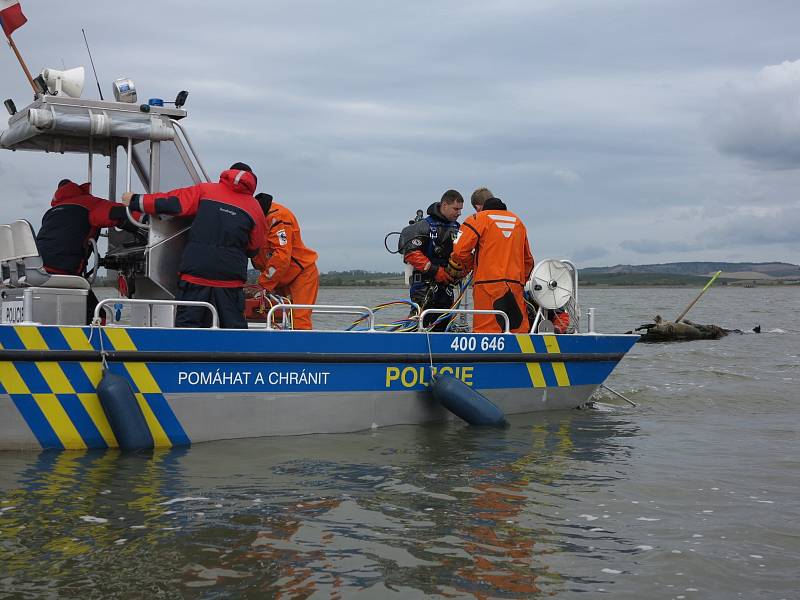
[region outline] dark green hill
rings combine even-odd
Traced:
[[[350,270],[346,271],[331,271],[320,274],[320,286],[375,287],[392,287],[404,285],[404,278],[403,273],[387,272],[374,272],[363,270]],[[251,269],[248,272],[248,282],[255,283],[258,279],[259,271]]]
[[[714,272],[723,271],[722,276],[717,279],[716,285],[741,284],[758,279],[758,285],[800,281],[800,266],[783,262],[750,263],[712,262],[708,261],[638,265],[617,265],[609,267],[595,267],[580,269],[579,274],[580,284],[586,286],[702,286]],[[374,272],[361,269],[343,271],[331,271],[320,274],[320,286],[404,287],[403,274],[399,272]],[[250,282],[256,282],[259,272],[251,269],[248,274]]]
[[[347,271],[331,271],[320,274],[320,286],[366,286],[385,287],[399,285],[403,286],[404,282],[402,273],[384,272],[374,272],[363,270],[351,270]]]

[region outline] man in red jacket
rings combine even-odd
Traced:
[[[102,228],[115,226],[124,227],[132,231],[136,229],[127,219],[125,205],[116,203],[92,195],[89,182],[79,185],[68,179],[62,179],[59,184],[51,202],[51,208],[43,215],[42,224],[36,238],[37,247],[42,258],[44,268],[48,273],[84,276],[92,241],[96,242]],[[90,288],[87,297],[87,324],[91,321],[98,299]]]
[[[217,308],[222,328],[248,328],[244,313],[245,302],[242,287],[246,284],[248,258],[256,255],[265,237],[266,228],[264,216],[258,203],[253,196],[258,179],[247,164],[237,162],[221,174],[219,183],[202,183],[164,193],[142,194],[123,193],[122,202],[130,205],[131,209],[151,214],[162,214],[194,218],[179,268],[180,281],[177,299],[209,302]],[[212,324],[209,311],[201,307],[180,306],[176,312],[175,327],[208,327]]]
[[[124,225],[127,220],[124,205],[116,203],[91,195],[89,182],[79,185],[68,179],[63,179],[59,183],[51,203],[51,208],[43,215],[41,227],[36,238],[37,246],[47,272],[55,274],[83,275],[90,251],[91,240],[97,241],[101,228]]]

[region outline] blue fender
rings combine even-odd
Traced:
[[[100,402],[119,445],[120,449],[127,451],[149,449],[154,448],[154,441],[148,425],[133,391],[127,379],[106,370],[97,388],[97,392]]]
[[[435,399],[448,410],[471,425],[502,427],[507,425],[505,416],[501,409],[484,396],[461,381],[449,374],[437,374],[431,385],[431,390]]]

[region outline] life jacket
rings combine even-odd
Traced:
[[[423,281],[428,282],[432,280],[439,267],[446,266],[455,240],[458,235],[460,224],[446,220],[441,214],[438,203],[432,203],[428,209],[428,216],[410,224],[401,231],[397,250],[402,253],[406,263],[413,266],[412,281],[418,283]]]
[[[429,224],[429,237],[425,253],[428,258],[435,267],[446,266],[452,252],[455,239],[457,238],[460,227],[459,223],[442,220],[433,215],[429,214],[424,220]]]

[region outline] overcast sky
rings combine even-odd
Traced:
[[[86,29],[104,94],[111,97],[111,80],[124,75],[135,80],[141,98],[171,98],[181,89],[189,90],[187,129],[212,177],[238,159],[252,164],[261,190],[269,192],[297,213],[306,243],[320,252],[320,270],[401,270],[401,261],[384,250],[384,234],[401,229],[418,208],[425,208],[452,187],[468,198],[476,187],[486,185],[525,221],[536,258],[572,258],[581,266],[701,260],[800,262],[800,45],[797,33],[800,5],[796,0],[742,1],[555,0],[331,1],[199,2],[195,0],[141,0],[137,2],[21,0],[28,22],[13,37],[32,70],[89,65],[80,29]],[[84,161],[68,157],[1,151],[0,223],[26,216],[37,228],[59,178],[84,178]],[[30,88],[9,48],[0,53],[1,95],[24,107],[31,99]],[[83,97],[98,98],[94,79],[87,79]]]

